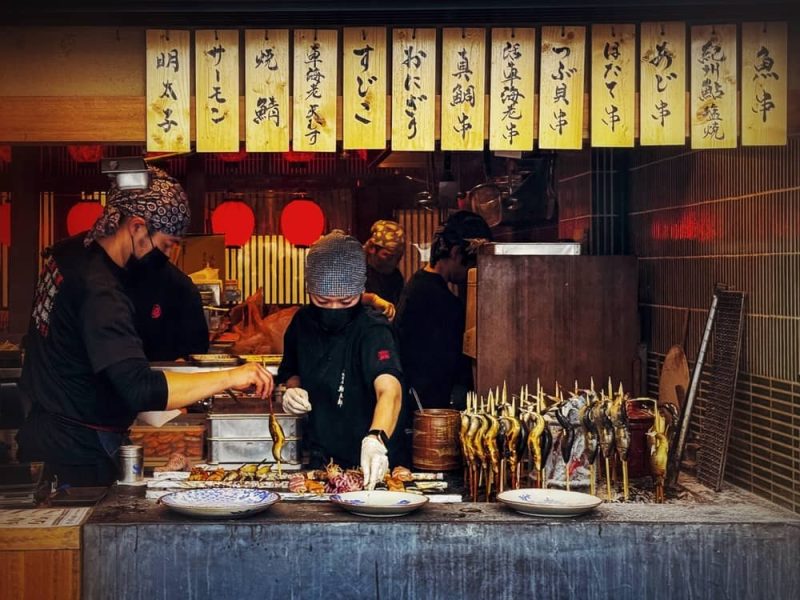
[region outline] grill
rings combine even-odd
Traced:
[[[733,402],[737,379],[743,324],[744,301],[745,293],[720,290],[716,292],[718,301],[713,343],[714,358],[700,431],[700,444],[697,461],[697,476],[699,481],[716,491],[720,489],[724,473],[726,456],[732,424]]]

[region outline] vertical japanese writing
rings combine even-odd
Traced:
[[[427,95],[423,93],[420,82],[420,74],[423,64],[428,58],[427,53],[412,43],[403,47],[403,54],[402,63],[405,72],[403,86],[406,95],[405,108],[404,112],[407,120],[407,137],[410,140],[417,137],[417,113],[423,103],[428,101]]]
[[[568,85],[571,81],[572,76],[576,74],[579,70],[574,67],[567,67],[563,61],[571,55],[571,49],[567,46],[554,46],[549,50],[558,57],[556,70],[550,73],[550,78],[557,82],[552,100],[555,108],[549,126],[553,131],[557,132],[559,136],[563,135],[565,130],[569,125],[567,114],[559,104],[569,105],[569,90]]]
[[[464,46],[457,53],[456,70],[452,75],[455,84],[451,90],[451,95],[450,106],[457,107],[461,107],[466,104],[474,108],[475,104],[475,85],[470,83],[473,72],[471,68],[468,53]],[[462,109],[460,114],[457,118],[458,123],[453,126],[454,131],[460,135],[462,139],[466,138],[467,133],[473,128],[469,115]]]
[[[256,99],[253,120],[254,124],[260,124],[266,120],[272,122],[276,127],[280,127],[281,121],[281,108],[280,104],[274,95],[264,96],[259,94]],[[262,48],[254,57],[254,67],[256,71],[262,70],[273,71],[277,71],[279,68],[275,51],[275,46]]]
[[[671,107],[668,98],[668,85],[677,78],[677,74],[673,68],[675,54],[668,40],[662,39],[660,43],[656,42],[650,53],[645,53],[642,60],[652,66],[653,80],[657,98],[649,113],[651,119],[655,120],[662,129],[666,126],[667,120],[672,113]]]
[[[703,125],[703,137],[715,140],[725,140],[725,132],[721,122],[730,115],[723,116],[718,102],[726,95],[726,90],[723,82],[720,77],[720,68],[728,59],[720,43],[719,38],[712,30],[712,34],[702,46],[697,60],[702,70],[702,80],[696,98],[701,102],[698,116]]]
[[[306,127],[305,137],[308,139],[310,145],[316,145],[320,132],[319,128],[323,121],[318,112],[320,105],[317,101],[321,99],[322,95],[320,89],[320,84],[325,77],[321,70],[323,61],[321,57],[320,44],[315,40],[307,49],[304,62],[306,66],[305,80],[307,84],[305,92],[305,100],[308,101],[306,115],[305,113]]]
[[[521,78],[517,64],[522,55],[519,42],[506,41],[502,52],[503,70],[501,82],[502,88],[500,99],[503,106],[502,118],[505,128],[502,138],[507,139],[510,145],[514,145],[514,140],[519,134],[517,122],[522,118],[519,108],[520,101],[526,97],[519,89],[518,84]]]
[[[370,110],[371,111],[372,103],[370,91],[372,86],[378,82],[378,77],[370,71],[370,55],[375,49],[367,43],[362,46],[353,50],[353,54],[359,58],[360,71],[356,75],[356,80],[357,92],[359,99],[359,110],[354,114],[354,118],[359,122],[365,125],[372,123]]]
[[[767,88],[769,82],[781,80],[781,75],[774,70],[775,62],[770,54],[770,50],[766,45],[761,45],[752,64],[752,79],[755,83],[753,96],[750,101],[752,112],[759,114],[761,119],[762,123],[767,123],[769,113],[777,108],[772,95]]]
[[[157,123],[157,126],[162,129],[164,133],[169,133],[172,129],[180,126],[179,123],[173,115],[174,111],[174,105],[178,100],[178,94],[175,89],[175,81],[171,78],[178,76],[180,69],[179,53],[177,48],[171,48],[164,52],[160,52],[156,54],[155,66],[157,70],[164,70],[164,78],[161,82],[163,89],[159,98],[164,99],[164,103],[161,108],[163,116],[163,120]]]
[[[607,94],[604,105],[604,112],[606,116],[600,120],[614,133],[621,119],[619,112],[619,104],[615,92],[619,82],[619,77],[622,71],[620,64],[620,44],[618,40],[614,39],[616,37],[612,26],[611,34],[613,39],[605,41],[603,52],[604,65],[603,66],[603,81]]]
[[[213,62],[214,74],[214,80],[211,87],[211,94],[207,97],[217,105],[211,106],[210,111],[212,115],[211,120],[214,124],[218,124],[225,120],[228,112],[222,112],[223,104],[227,103],[227,99],[223,91],[222,86],[220,70],[220,65],[226,52],[225,46],[220,43],[218,43],[205,51],[205,54],[210,57]]]

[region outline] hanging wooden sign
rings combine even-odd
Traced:
[[[785,22],[742,23],[742,83],[741,104],[742,126],[742,145],[787,145],[787,106],[788,102],[787,81],[787,26]]]
[[[374,27],[370,28],[344,28],[343,63],[343,148],[348,149],[384,149],[386,144],[387,42],[385,28]]]
[[[607,25],[599,24],[592,26],[591,35],[592,40],[591,133],[591,144],[595,147],[633,147],[635,135],[635,97],[636,85],[635,64],[636,40],[635,24],[617,24]]]
[[[437,50],[436,29],[394,29],[392,47],[392,121],[391,144],[393,150],[420,151],[433,151],[435,147],[436,55]]]
[[[725,148],[736,148],[738,131],[737,96],[737,42],[735,25],[710,25],[691,27],[691,119],[691,148],[696,149]]]
[[[195,33],[195,59],[196,79],[195,83],[196,109],[196,151],[201,152],[233,152],[239,150],[239,30],[202,30]]]
[[[486,51],[485,30],[481,28],[443,28],[441,87],[441,150],[482,150],[484,146],[485,114],[485,87]]]
[[[684,22],[641,23],[640,64],[640,124],[639,128],[641,145],[684,145],[686,137],[686,27]]]
[[[337,114],[337,60],[338,30],[295,30],[294,35],[293,110],[293,149],[298,151],[329,152],[336,152]]]
[[[151,152],[188,152],[191,146],[190,131],[191,127],[190,104],[190,35],[188,31],[165,30],[146,30],[146,99],[147,103],[146,120],[146,151]]]
[[[535,133],[535,115],[534,111],[535,93],[535,28],[493,28],[492,32],[491,51],[491,63],[489,145],[491,150],[511,150],[524,151],[533,149]]]
[[[245,122],[246,148],[248,152],[284,152],[290,149],[290,137],[289,56],[289,30],[275,30],[257,29],[245,31],[245,49],[244,53],[245,73]]]
[[[539,147],[545,149],[581,149],[582,144],[584,92],[585,48],[585,27],[556,27],[542,27],[539,108]]]

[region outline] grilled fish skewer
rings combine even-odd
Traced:
[[[620,391],[609,404],[608,409],[608,416],[614,430],[615,448],[622,464],[623,474],[623,493],[625,502],[629,499],[628,468],[628,452],[630,444],[630,432],[627,415],[625,397],[620,385]]]

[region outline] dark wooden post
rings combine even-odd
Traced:
[[[38,173],[40,150],[36,147],[15,146],[12,150],[12,162],[10,167],[11,185],[11,213],[12,241],[9,251],[9,332],[14,333],[24,333],[28,328],[34,286],[38,275],[38,246],[40,211],[40,194]]]

